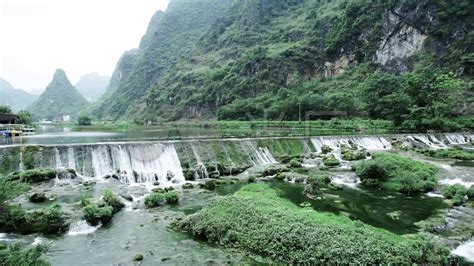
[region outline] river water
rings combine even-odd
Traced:
[[[23,145],[40,147],[35,153],[41,167],[62,168],[74,168],[81,176],[73,180],[55,180],[34,188],[54,197],[54,201],[43,204],[32,204],[23,196],[15,199],[27,208],[37,208],[47,206],[53,202],[60,203],[65,210],[72,212],[72,224],[68,233],[60,237],[36,235],[24,236],[0,234],[0,241],[7,242],[17,240],[32,244],[41,243],[50,244],[50,250],[44,257],[54,265],[129,265],[136,254],[144,254],[144,264],[249,264],[256,263],[255,259],[231,250],[222,249],[169,229],[168,224],[177,217],[195,212],[217,197],[233,193],[241,187],[243,183],[219,187],[214,191],[198,189],[184,190],[180,187],[185,182],[184,171],[189,166],[226,164],[230,167],[247,166],[248,170],[234,177],[243,179],[255,172],[278,163],[281,154],[299,151],[306,153],[319,153],[323,145],[330,146],[337,158],[341,158],[340,149],[342,144],[354,143],[372,152],[381,151],[393,152],[392,142],[394,138],[399,138],[435,149],[458,145],[468,146],[473,137],[473,133],[439,134],[410,134],[334,136],[281,137],[281,132],[266,134],[280,137],[236,138],[212,129],[185,130],[172,133],[168,130],[129,132],[75,132],[65,129],[46,127],[39,130],[36,135],[2,143],[0,152],[16,152],[18,156],[14,157],[12,167],[19,171],[24,165],[24,157],[28,155]],[[324,191],[323,198],[309,199],[303,195],[303,184],[273,181],[268,184],[279,191],[280,195],[297,204],[309,202],[314,210],[343,215],[398,234],[411,234],[420,230],[419,223],[442,214],[446,224],[440,235],[455,254],[464,256],[473,261],[470,236],[463,235],[463,230],[472,230],[473,209],[468,207],[449,209],[438,191],[425,195],[407,197],[400,194],[368,190],[360,187],[357,178],[350,169],[352,163],[343,161],[341,166],[331,170],[332,182],[342,187]],[[114,216],[111,225],[94,227],[87,225],[71,206],[83,195],[98,197],[107,189],[112,189],[117,195],[124,194],[133,197],[133,202],[126,201],[126,208]],[[410,152],[396,151],[404,155],[435,164],[440,170],[438,177],[440,183],[449,184],[459,183],[467,187],[474,183],[472,163],[432,159]],[[143,207],[143,200],[157,181],[160,187],[173,186],[180,194],[180,203],[176,206],[165,206],[151,211]],[[196,174],[196,183],[205,181],[209,174],[206,170]],[[319,163],[309,158],[304,165],[311,171]],[[119,179],[106,178],[112,174],[117,174]],[[86,183],[97,182],[92,187]]]

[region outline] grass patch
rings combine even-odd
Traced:
[[[438,158],[445,158],[461,160],[474,160],[474,153],[470,152],[467,151],[458,146],[457,146],[450,148],[446,149],[430,150],[424,150],[420,152],[423,154],[431,157]]]
[[[280,198],[275,191],[263,184],[251,184],[244,187],[232,196],[217,199],[201,210],[180,220],[173,221],[173,227],[188,232],[193,235],[223,246],[238,248],[270,258],[276,262],[295,264],[317,264],[321,263],[344,264],[354,263],[359,264],[379,264],[446,263],[448,251],[442,248],[435,247],[420,236],[399,236],[384,230],[375,228],[356,221],[352,221],[346,217],[325,213],[321,213],[308,209],[303,209],[285,199]]]
[[[167,191],[163,190],[163,192],[155,192],[145,197],[145,205],[147,208],[151,208],[158,207],[162,205],[166,202],[168,204],[177,204],[179,201],[179,196],[178,192],[174,191],[175,190]]]
[[[363,185],[368,186],[377,187],[388,190],[396,191],[408,194],[411,194],[430,191],[434,189],[436,182],[435,174],[437,173],[438,169],[434,166],[430,164],[421,162],[405,157],[394,154],[384,153],[377,153],[373,155],[373,159],[362,162],[354,166],[356,173],[360,178]]]

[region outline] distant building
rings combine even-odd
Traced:
[[[20,124],[20,120],[18,116],[14,114],[0,114],[0,124]]]
[[[65,122],[69,122],[71,119],[70,115],[63,115],[62,119],[64,123]]]

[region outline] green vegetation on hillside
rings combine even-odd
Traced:
[[[447,262],[447,250],[437,247],[420,236],[399,236],[384,230],[375,228],[356,221],[352,221],[347,217],[317,212],[310,209],[303,209],[284,199],[279,197],[277,193],[266,185],[258,184],[252,184],[246,186],[232,196],[217,199],[196,213],[174,222],[174,227],[211,242],[224,246],[242,249],[249,252],[268,257],[276,262],[280,262],[292,264],[321,264],[332,263],[347,264],[351,263],[362,264],[410,264],[414,263],[443,264]]]
[[[65,72],[59,68],[55,73],[53,79],[46,89],[32,105],[27,109],[32,115],[34,120],[40,120],[42,119],[62,121],[64,115],[69,115],[73,118],[77,116],[78,112],[87,106],[88,104],[87,100],[74,88],[66,76]]]
[[[211,19],[200,19],[196,12],[213,1],[207,0],[204,5],[194,6],[192,1],[171,1],[171,9],[153,18],[142,46],[125,79],[120,82],[118,91],[105,99],[98,110],[101,118],[122,118],[141,123],[183,119],[216,117],[222,120],[290,120],[323,119],[334,117],[358,117],[390,120],[403,129],[418,130],[434,129],[455,130],[473,127],[472,119],[464,119],[465,115],[473,115],[464,105],[472,102],[472,50],[467,44],[472,43],[472,10],[467,0],[452,5],[448,0],[418,2],[357,0],[337,1],[306,0],[276,1],[219,1],[217,11],[201,11],[213,14]],[[382,46],[407,27],[427,36],[423,50],[406,52],[411,56],[396,58],[382,66],[375,59]],[[149,36],[155,26],[161,40],[157,42]],[[189,25],[176,15],[192,19],[196,25]],[[173,19],[177,21],[172,27],[165,22]],[[399,22],[390,21],[389,16],[396,16]]]

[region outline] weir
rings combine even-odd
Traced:
[[[275,164],[288,155],[304,155],[313,151],[320,154],[323,146],[328,146],[334,151],[340,151],[342,145],[350,145],[370,151],[392,150],[392,143],[401,141],[408,142],[434,149],[444,148],[454,145],[466,144],[474,139],[474,135],[469,133],[449,133],[445,134],[424,134],[369,136],[324,136],[305,138],[283,138],[192,140],[178,141],[107,143],[67,145],[37,146],[6,146],[0,147],[0,159],[2,164],[9,164],[3,168],[12,171],[25,169],[24,159],[29,158],[29,167],[38,168],[73,168],[81,175],[98,179],[115,178],[126,184],[141,183],[152,183],[169,184],[185,182],[185,173],[192,169],[195,178],[208,178],[212,173],[231,172],[236,168],[245,169],[252,166]],[[10,154],[12,156],[1,156]]]

